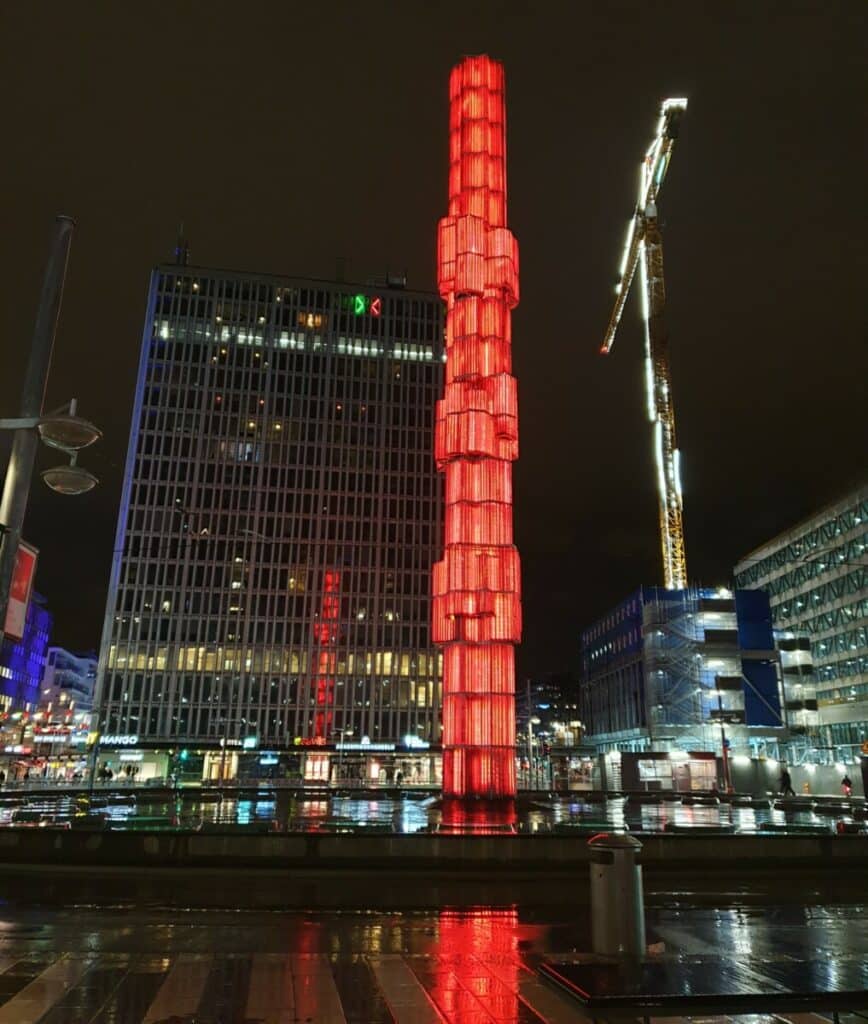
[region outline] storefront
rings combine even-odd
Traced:
[[[442,753],[425,742],[408,739],[402,744],[372,742],[344,742],[318,754],[310,752],[306,755],[306,779],[311,777],[307,764],[313,763],[321,778],[334,784],[353,786],[438,786],[442,784]]]
[[[442,781],[442,756],[439,748],[433,749],[426,743],[408,737],[406,743],[348,742],[329,744],[309,739],[300,739],[287,749],[259,748],[255,737],[223,740],[187,746],[165,743],[144,743],[135,735],[103,735],[96,752],[96,776],[98,781],[127,779],[141,783],[161,781],[188,786],[208,784],[272,781],[285,784],[365,786],[439,786]]]
[[[562,791],[589,791],[600,788],[600,773],[598,767],[598,757],[595,751],[586,749],[553,748],[550,755],[552,770],[552,781],[554,789]]]
[[[708,792],[718,787],[722,774],[716,755],[712,752],[694,751],[672,751],[668,752],[645,751],[631,753],[621,752],[621,786],[626,791],[649,791]]]

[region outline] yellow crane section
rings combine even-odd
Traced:
[[[662,104],[655,137],[643,160],[636,209],[629,226],[616,291],[616,299],[601,350],[605,355],[610,352],[632,282],[639,266],[645,328],[646,381],[649,417],[654,429],[654,448],[658,481],[659,517],[663,565],[664,585],[668,590],[687,588],[687,576],[683,524],[683,506],[668,353],[668,336],[664,321],[665,299],[662,238],[657,215],[657,197],[668,167],[682,116],[687,106],[686,98],[669,98]]]

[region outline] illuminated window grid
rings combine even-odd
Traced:
[[[429,640],[431,566],[436,557],[442,494],[431,456],[434,403],[442,381],[442,306],[436,297],[405,292],[384,292],[380,318],[349,316],[341,308],[342,286],[240,276],[164,266],[154,274],[136,405],[101,660],[102,727],[107,731],[165,738],[212,739],[255,732],[263,743],[312,734],[315,712],[314,626],[325,572],[338,567],[343,583],[331,727],[389,741],[413,734],[435,742],[439,739],[439,660]],[[299,317],[312,310],[315,327],[299,329]]]
[[[822,722],[824,708],[852,704],[852,721],[868,736],[868,554],[868,485],[862,485],[849,495],[772,540],[741,560],[734,571],[738,585],[758,587],[768,591],[775,626],[779,629],[804,631],[809,635],[817,685],[816,693]]]

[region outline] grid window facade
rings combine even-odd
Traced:
[[[748,555],[735,567],[736,585],[762,588],[768,592],[775,626],[780,629],[803,631],[809,639],[816,681],[816,697],[820,719],[832,743],[858,743],[868,738],[868,483],[845,498]]]
[[[434,403],[443,386],[443,311],[437,295],[167,266],[156,268],[152,280],[100,664],[100,729],[155,740],[216,740],[257,735],[260,744],[287,746],[300,739],[334,740],[347,730],[375,741],[398,741],[408,735],[439,742],[440,661],[430,639],[430,573],[439,553],[442,496],[432,454]]]

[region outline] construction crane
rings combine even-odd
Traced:
[[[665,587],[669,589],[685,589],[687,584],[679,458],[676,440],[668,354],[668,337],[664,321],[665,295],[662,240],[657,211],[657,198],[670,161],[681,118],[688,104],[685,98],[669,98],[662,103],[655,137],[643,160],[636,209],[629,226],[616,289],[616,299],[601,350],[605,355],[610,352],[637,266],[640,270],[645,335],[646,381],[649,418],[654,428],[654,447],[658,478],[659,516]]]

